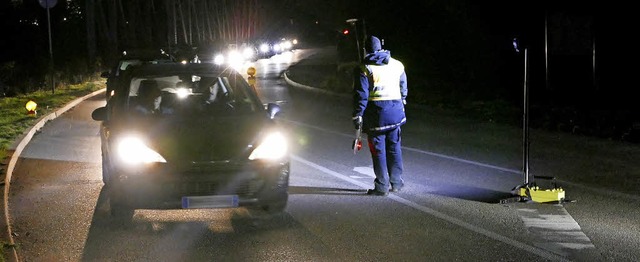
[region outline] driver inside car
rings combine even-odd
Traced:
[[[153,80],[146,79],[141,81],[139,86],[138,91],[136,98],[136,104],[134,108],[133,108],[135,112],[145,115],[152,114],[156,113],[159,109],[161,100],[161,91],[158,86],[157,81]]]

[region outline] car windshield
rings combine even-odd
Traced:
[[[171,75],[136,77],[132,78],[130,84],[128,110],[132,115],[154,117],[223,117],[227,116],[231,117],[246,114],[251,114],[263,109],[262,105],[251,88],[239,75],[230,74],[228,75]]]

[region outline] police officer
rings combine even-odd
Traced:
[[[389,50],[383,50],[380,39],[374,36],[369,36],[365,43],[366,54],[361,65],[354,74],[354,91],[353,98],[354,104],[352,120],[356,128],[362,127],[368,138],[368,143],[373,162],[375,175],[374,188],[367,191],[367,195],[387,196],[389,191],[394,192],[399,192],[404,185],[402,176],[403,168],[401,146],[401,125],[405,124],[406,120],[404,107],[408,91],[406,75],[403,64],[399,61],[391,57]]]

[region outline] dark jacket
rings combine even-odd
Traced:
[[[363,116],[363,128],[364,132],[388,131],[404,124],[406,120],[403,101],[405,101],[407,94],[407,80],[402,63],[392,58],[389,51],[385,50],[382,50],[366,55],[362,66],[356,69],[354,83],[353,105],[354,104],[353,116]],[[388,98],[380,97],[375,97],[374,92],[377,92],[374,86],[373,74],[378,74],[378,78],[386,78],[385,81],[395,83],[390,87],[386,87],[388,92],[394,95],[388,95]]]

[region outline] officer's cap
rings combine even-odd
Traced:
[[[365,49],[367,53],[372,53],[378,51],[382,49],[382,47],[380,39],[374,36],[369,36],[366,41],[365,44]]]

